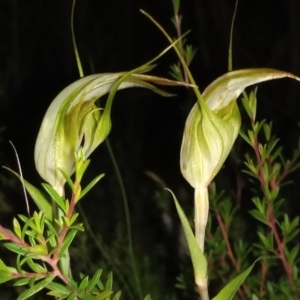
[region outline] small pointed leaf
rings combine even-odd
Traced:
[[[17,299],[18,300],[23,300],[27,299],[33,295],[40,291],[44,288],[48,286],[47,285],[53,281],[54,277],[53,276],[49,276],[47,277],[36,284],[34,285],[30,288],[26,290],[21,294],[19,296]]]
[[[101,269],[97,270],[96,272],[90,281],[88,287],[89,290],[93,290],[99,280],[103,270]]]
[[[99,175],[95,178],[82,190],[78,199],[79,200],[97,184],[99,180],[100,181],[104,176],[104,174],[101,174]]]
[[[66,251],[69,247],[75,236],[77,232],[77,230],[70,230],[67,235],[60,250],[60,255],[64,255]]]
[[[43,183],[42,185],[46,191],[50,196],[59,206],[64,212],[66,212],[65,201],[62,196],[60,196],[56,190],[50,185],[46,183]]]
[[[200,285],[207,280],[207,262],[204,255],[201,250],[194,235],[190,226],[187,218],[185,214],[172,191],[169,190],[173,197],[176,207],[177,212],[179,216],[188,244],[189,249],[194,269],[195,279],[196,284],[200,283]]]
[[[247,277],[253,268],[256,262],[256,260],[253,264],[235,278],[231,281],[219,292],[217,296],[212,299],[213,300],[229,300],[233,299],[234,296],[240,286],[244,281]]]

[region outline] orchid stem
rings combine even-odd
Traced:
[[[199,246],[202,252],[204,253],[204,249],[205,233],[208,217],[209,206],[208,197],[208,191],[207,187],[203,188],[203,187],[199,188],[196,188],[195,191],[194,202],[195,200],[195,236]]]
[[[208,217],[209,208],[208,193],[208,187],[201,187],[199,188],[195,188],[194,202],[195,212],[195,236],[199,246],[204,255],[204,250],[205,234]],[[199,292],[201,296],[201,300],[209,300],[207,280],[206,278],[200,282],[196,282]]]
[[[201,300],[210,300],[209,297],[207,286],[206,284],[206,287],[198,287],[201,298]]]

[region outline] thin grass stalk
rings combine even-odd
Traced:
[[[128,200],[125,188],[122,177],[120,171],[108,138],[106,138],[105,141],[109,154],[113,164],[120,188],[122,196],[124,208],[128,238],[128,249],[131,262],[131,265],[136,285],[137,289],[140,299],[143,299],[143,294],[139,278],[134,254],[132,236],[131,225],[131,221],[128,203]]]

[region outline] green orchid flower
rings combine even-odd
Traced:
[[[164,96],[171,96],[171,94],[165,92],[155,87],[152,83],[164,85],[186,85],[182,83],[140,73],[134,74],[130,73],[119,73],[97,74],[88,76],[80,79],[65,88],[53,101],[49,107],[45,115],[40,128],[36,142],[34,154],[35,164],[38,172],[43,179],[49,183],[62,195],[65,179],[61,171],[62,169],[67,175],[71,176],[75,170],[75,155],[81,147],[86,158],[103,142],[108,135],[111,129],[111,120],[110,115],[113,96],[117,90],[133,87],[138,87],[147,88]],[[110,92],[110,94],[103,110],[97,107],[95,103],[97,99]],[[146,66],[139,71],[144,72],[151,70],[153,66]]]
[[[299,78],[290,73],[280,71],[272,69],[245,69],[227,73],[216,80],[207,87],[190,112],[185,125],[181,150],[180,159],[181,172],[185,178],[194,188],[203,187],[207,187],[219,171],[228,155],[238,135],[241,123],[240,113],[236,103],[237,99],[246,87],[264,81],[287,77],[299,80]]]
[[[292,74],[272,69],[245,69],[227,73],[216,80],[205,89],[201,97],[198,93],[198,100],[190,112],[186,122],[183,137],[180,156],[180,163],[181,171],[184,177],[195,190],[195,235],[198,241],[200,247],[204,252],[204,245],[205,229],[207,221],[209,205],[207,187],[219,171],[231,150],[240,130],[241,122],[240,114],[236,101],[246,87],[260,82],[270,80],[288,77],[298,80],[300,79]]]

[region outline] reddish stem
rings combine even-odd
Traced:
[[[52,268],[52,272],[28,272],[16,273],[12,272],[11,275],[15,278],[20,278],[42,277],[43,278],[49,275],[60,278],[61,280],[73,290],[68,277],[63,274],[58,266],[59,254],[65,238],[69,229],[67,225],[64,223],[59,235],[58,239],[57,246],[52,256],[39,256],[36,258],[46,263]],[[8,240],[20,246],[25,249],[31,247],[31,246],[24,241],[20,239],[13,234],[2,226],[0,226],[1,239]],[[66,217],[70,219],[74,212],[75,207],[77,200],[76,196],[79,188],[80,188],[80,183],[75,180],[74,186],[75,184],[75,190],[72,195],[68,212],[66,213]],[[40,237],[43,244],[46,244],[44,237]]]
[[[75,206],[77,201],[76,194],[77,196],[77,192],[80,187],[80,183],[76,181],[74,183],[74,192],[73,192],[71,197],[69,209],[67,213],[66,212],[66,217],[70,219],[72,216],[74,212]],[[65,223],[64,223],[58,239],[57,247],[53,254],[53,258],[57,260],[59,255],[60,250],[62,246],[64,240],[68,232],[69,228]]]
[[[239,274],[240,271],[240,266],[236,259],[234,255],[228,238],[227,229],[221,217],[217,208],[215,208],[217,220],[222,233],[223,237],[224,238],[227,250],[227,253],[232,262],[236,269]]]
[[[52,257],[41,257],[40,259],[46,262],[50,265],[53,270],[51,274],[58,277],[72,289],[71,285],[70,284],[69,278],[67,277],[63,274],[58,266],[59,256],[64,240],[68,232],[69,228],[65,223],[64,223],[59,236],[56,249],[53,254]],[[75,207],[77,200],[76,196],[77,192],[80,187],[80,183],[76,181],[74,183],[75,188],[73,193],[71,197],[69,209],[67,213],[66,212],[66,217],[70,219],[72,216],[74,212]]]
[[[267,265],[264,257],[261,264],[261,273],[260,290],[260,297],[263,297],[265,294],[265,280],[267,272],[268,268],[267,270]]]
[[[224,238],[227,250],[227,253],[232,263],[235,267],[237,272],[240,273],[240,261],[237,260],[234,255],[229,241],[228,235],[228,231],[224,222],[223,221],[221,216],[215,204],[214,206],[214,210],[216,214],[217,220],[222,233],[223,238]],[[249,288],[244,282],[243,285],[244,293],[249,294]],[[239,289],[238,292],[239,294],[242,299],[245,299],[245,296],[243,292]]]
[[[4,238],[4,239],[9,240],[14,243],[17,244],[23,248],[26,248],[31,246],[24,241],[18,238],[14,235],[12,234],[6,229],[2,226],[0,224],[0,232],[3,234]]]
[[[292,274],[292,269],[287,260],[285,256],[284,249],[284,242],[280,238],[276,224],[276,220],[274,214],[272,202],[269,198],[267,193],[268,185],[264,176],[262,159],[259,150],[259,146],[258,137],[255,133],[253,149],[254,147],[255,154],[259,167],[259,179],[261,186],[268,208],[268,222],[269,226],[273,233],[278,249],[277,255],[280,259],[286,272],[289,281],[292,287],[295,288],[295,285]],[[252,128],[254,128],[254,120],[252,117],[251,120]],[[274,187],[270,187],[272,192],[273,188]]]

